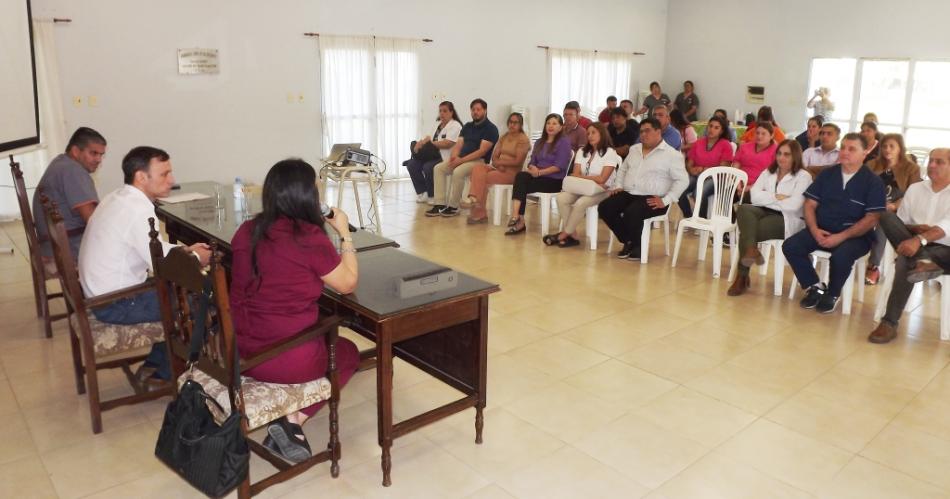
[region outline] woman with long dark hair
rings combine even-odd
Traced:
[[[728,290],[728,296],[737,296],[742,294],[750,287],[750,266],[764,264],[764,259],[757,247],[758,242],[774,239],[783,239],[796,233],[805,227],[802,217],[804,202],[804,193],[812,181],[811,176],[804,168],[801,148],[797,141],[792,139],[781,142],[770,166],[759,176],[750,190],[751,204],[741,204],[737,211],[737,221],[739,229],[739,250],[742,255],[736,279]]]
[[[670,112],[670,121],[673,126],[680,134],[682,138],[682,143],[680,150],[685,156],[689,151],[698,138],[696,133],[690,122],[686,119],[684,114],[679,109],[675,109]]]
[[[563,179],[567,173],[572,154],[570,141],[563,133],[563,119],[558,113],[550,113],[545,120],[545,124],[541,137],[535,142],[527,170],[517,173],[513,182],[512,195],[512,216],[507,225],[506,236],[522,233],[527,229],[524,220],[525,207],[527,195],[535,192],[556,193],[561,191]]]
[[[332,219],[324,220],[315,183],[316,175],[312,166],[299,159],[287,159],[274,164],[265,178],[263,189],[263,212],[243,223],[232,239],[232,279],[230,289],[230,302],[239,352],[243,357],[252,356],[273,344],[296,334],[317,322],[319,314],[317,303],[326,283],[342,294],[354,291],[358,280],[357,263],[346,214],[335,209]],[[319,339],[299,345],[245,372],[258,381],[285,384],[305,383],[326,376],[328,357],[324,340]],[[264,446],[290,462],[299,462],[311,456],[311,450],[302,429],[303,423],[320,409],[325,402],[320,402],[268,424]],[[336,346],[336,365],[341,386],[351,378],[359,364],[359,352],[351,341],[339,337]],[[324,231],[324,222],[341,235],[342,241],[338,251]]]
[[[428,202],[434,205],[434,185],[433,168],[439,163],[448,159],[461,131],[462,123],[451,101],[444,101],[439,104],[437,127],[432,135],[423,137],[414,143],[412,147],[412,158],[404,163],[411,179],[417,196],[416,201],[420,203]],[[433,147],[437,150],[438,156],[433,151]]]
[[[705,135],[697,141],[687,154],[686,167],[690,180],[688,188],[681,196],[678,202],[685,218],[691,217],[693,213],[689,198],[694,196],[698,177],[705,169],[718,166],[730,166],[734,157],[733,144],[730,139],[730,129],[727,119],[718,115],[713,115],[708,122]],[[700,199],[695,200],[697,210],[706,209],[700,212],[705,215],[708,210],[708,204],[704,205],[705,199],[712,195],[714,191],[714,184],[711,179],[707,179]]]
[[[739,143],[742,144],[756,141],[756,130],[759,124],[766,123],[770,124],[772,129],[771,133],[774,137],[775,143],[780,143],[785,140],[785,136],[784,132],[774,118],[773,109],[769,106],[761,106],[757,113],[755,122],[749,125],[745,133],[740,138]]]

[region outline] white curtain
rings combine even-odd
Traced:
[[[327,154],[333,143],[360,142],[363,147],[386,161],[386,177],[399,177],[407,175],[401,163],[409,157],[409,142],[419,136],[418,61],[418,41],[412,40],[365,37],[320,36],[322,118],[323,122],[323,153]]]
[[[550,48],[547,52],[550,71],[550,112],[562,112],[565,103],[572,100],[578,101],[585,116],[595,117],[600,109],[604,107],[606,99],[609,95],[615,95],[620,99],[631,98],[630,88],[632,65],[632,58],[630,54],[608,52],[571,50]]]
[[[33,21],[33,33],[37,80],[37,87],[40,117],[40,145],[25,149],[11,152],[23,171],[25,183],[31,196],[49,161],[63,150],[67,141],[65,123],[59,79],[57,54],[54,37],[54,23],[50,21]],[[20,219],[20,214],[14,190],[9,187],[0,187],[0,220]],[[12,178],[8,173],[0,178],[4,178],[0,186],[12,186]],[[5,172],[8,171],[8,159],[3,162]]]

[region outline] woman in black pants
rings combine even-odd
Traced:
[[[512,195],[512,217],[509,221],[505,235],[511,235],[523,233],[526,229],[524,217],[526,198],[528,194],[537,192],[552,193],[557,193],[561,191],[562,183],[573,155],[570,140],[562,134],[563,119],[560,115],[553,113],[546,117],[544,129],[540,138],[535,144],[531,156],[527,170],[518,173],[514,179]]]

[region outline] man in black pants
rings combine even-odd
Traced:
[[[641,142],[631,147],[629,153],[621,165],[609,197],[598,206],[599,215],[623,244],[623,248],[617,256],[623,259],[640,260],[641,251],[648,251],[648,248],[639,248],[644,220],[663,214],[671,203],[675,202],[687,187],[689,180],[682,154],[662,140],[661,124],[654,118],[646,118],[639,125],[639,132]]]
[[[915,283],[937,277],[950,271],[950,149],[944,148],[931,151],[928,167],[928,179],[911,185],[907,190],[897,213],[884,212],[880,219],[880,226],[891,244],[899,255],[896,261],[893,287],[888,297],[886,312],[877,328],[869,334],[868,340],[873,343],[888,343],[896,337],[896,328]],[[950,291],[942,288],[941,293],[946,293]]]

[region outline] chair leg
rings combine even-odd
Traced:
[[[763,276],[767,275],[769,259],[770,259],[772,247],[771,243],[764,243],[766,244],[759,243],[758,246],[764,260],[763,264],[759,268],[759,274]]]
[[[722,260],[723,244],[723,234],[717,230],[713,234],[713,277],[718,279],[720,276]]]
[[[86,371],[88,391],[88,397],[90,408],[90,412],[92,427],[94,434],[98,434],[102,432],[102,422],[100,404],[100,396],[98,386],[97,372],[95,366],[94,360],[90,363],[87,358],[85,371]]]
[[[782,296],[783,293],[785,262],[784,255],[780,248],[776,248],[774,253],[774,296]]]
[[[641,265],[648,263],[649,252],[652,227],[653,223],[649,222],[644,224],[641,233],[641,239],[640,243],[641,253],[641,257],[640,261]]]
[[[490,190],[492,201],[492,211],[493,223],[496,227],[501,225],[501,209],[503,200],[502,198],[501,191],[493,187]]]
[[[677,227],[677,233],[674,248],[673,256],[671,264],[671,267],[676,267],[678,256],[681,246],[682,239],[685,228],[681,222]]]
[[[42,262],[37,262],[30,266],[31,268],[33,283],[35,304],[37,317],[43,317],[43,305],[46,301],[45,292],[45,281],[41,282],[44,278],[43,274],[39,273],[35,267],[36,264],[42,265]]]
[[[940,326],[940,339],[945,341],[950,340],[950,289],[947,288],[950,286],[950,276],[941,276],[938,280],[941,287],[940,291],[941,295]]]
[[[861,258],[856,264],[857,274],[855,277],[855,284],[857,288],[857,299],[860,303],[864,303],[865,291],[865,277],[867,269],[868,259],[866,258]]]
[[[370,174],[369,181],[371,201],[371,205],[373,212],[373,218],[375,218],[376,233],[379,235],[383,235],[381,224],[380,212],[379,212],[376,195],[377,190],[377,186],[375,178]]]
[[[52,331],[50,315],[49,296],[48,290],[46,288],[46,283],[44,282],[40,283],[40,287],[42,298],[41,304],[42,312],[41,318],[42,317],[44,325],[45,336],[48,338],[52,338]]]
[[[614,235],[612,231],[608,230],[609,236],[607,248],[606,252],[608,255],[612,253],[615,239]]]
[[[850,315],[853,297],[854,293],[855,281],[857,270],[857,265],[855,264],[852,268],[851,272],[845,282],[844,285],[841,298],[843,302],[842,307],[842,313],[845,315]]]
[[[790,299],[794,299],[796,290],[799,286],[798,285],[797,277],[796,277],[793,272],[793,275],[790,286],[788,298]]]
[[[739,257],[738,250],[738,230],[736,229],[731,232],[730,241],[730,264],[729,281],[733,282],[737,275]],[[763,264],[762,268],[766,268]]]
[[[359,228],[365,228],[365,223],[363,218],[363,214],[361,206],[360,196],[359,195],[357,182],[351,175],[350,179],[354,193],[354,197],[359,223]]]
[[[700,261],[705,261],[709,240],[711,236],[710,231],[700,230],[700,236],[698,246],[697,259]]]
[[[551,213],[550,200],[541,197],[539,200],[541,221],[541,231],[543,235],[547,235],[550,227],[550,221]]]
[[[83,363],[82,364],[81,348],[78,337],[74,334],[70,325],[70,338],[73,363],[75,377],[77,389],[77,393],[81,395],[86,392]]]
[[[670,255],[670,222],[668,218],[663,220],[664,231],[665,235],[665,255],[668,256]]]
[[[596,251],[598,243],[598,215],[596,206],[587,209],[585,214],[586,220],[586,230],[589,241],[589,246],[591,251]]]

